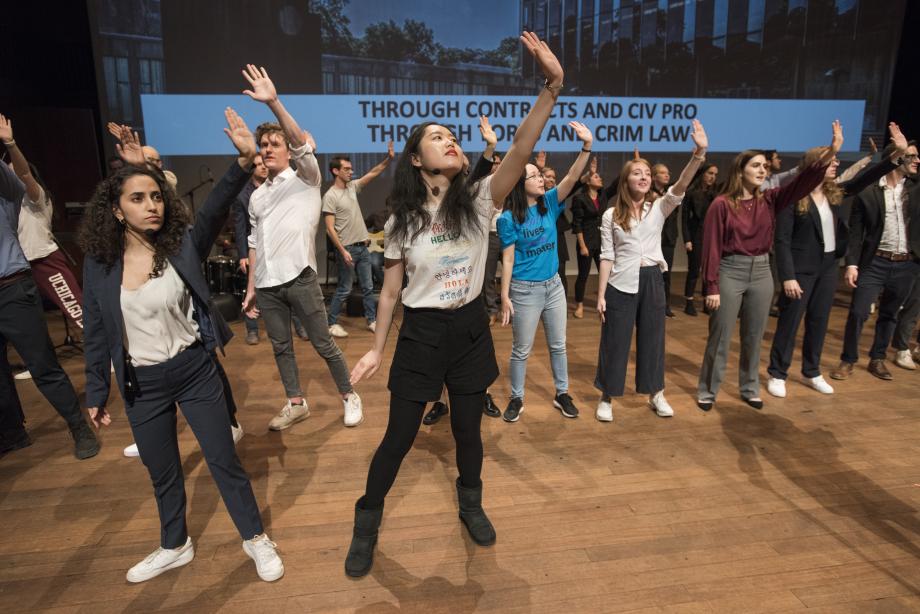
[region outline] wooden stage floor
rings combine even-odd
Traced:
[[[706,333],[706,317],[689,318],[679,311],[667,324],[667,395],[677,414],[669,420],[656,417],[638,394],[623,398],[610,425],[595,422],[593,382],[599,327],[596,317],[568,321],[570,388],[583,416],[565,420],[551,405],[553,389],[546,348],[540,330],[529,366],[525,412],[518,424],[483,418],[485,505],[499,536],[494,548],[478,548],[467,538],[456,515],[454,448],[447,421],[421,429],[387,502],[373,573],[360,581],[344,577],[343,562],[351,533],[354,501],[362,492],[370,458],[386,427],[388,397],[385,370],[359,388],[367,418],[362,426],[346,430],[331,377],[309,343],[297,341],[297,354],[313,415],[284,433],[267,432],[267,422],[283,403],[283,393],[267,339],[251,348],[238,336],[225,359],[246,433],[237,450],[252,480],[269,534],[279,544],[287,575],[273,585],[259,581],[220,499],[190,429],[180,420],[190,528],[198,553],[192,564],[136,586],[125,582],[125,571],[159,545],[157,510],[144,466],[120,452],[132,439],[117,392],[112,398],[113,425],[103,432],[103,451],[90,461],[75,461],[65,426],[29,381],[17,382],[35,445],[0,458],[0,612],[134,612],[152,610],[195,612],[568,612],[915,612],[920,610],[920,403],[920,374],[891,367],[895,380],[887,384],[868,375],[862,362],[851,381],[835,383],[837,395],[823,396],[800,383],[795,362],[786,400],[767,396],[764,411],[751,410],[737,397],[737,370],[731,364],[716,408],[707,414],[696,409],[693,396]],[[370,336],[358,319],[344,322],[351,335],[340,343],[351,365],[370,347]],[[493,328],[503,374],[492,390],[505,406],[510,328]],[[823,364],[828,372],[840,351],[845,308],[835,306]],[[82,357],[69,356],[62,361],[79,391],[83,391]],[[60,338],[59,317],[48,314],[54,338]],[[771,319],[763,350],[765,358],[776,320]],[[862,340],[867,348],[872,321]],[[731,361],[737,362],[737,334]]]

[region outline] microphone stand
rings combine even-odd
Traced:
[[[195,213],[194,194],[197,190],[201,188],[207,184],[215,182],[213,178],[209,177],[209,178],[203,180],[193,187],[182,196],[182,198],[189,198],[191,212],[194,216]]]

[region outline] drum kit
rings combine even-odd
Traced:
[[[206,278],[212,297],[213,303],[217,306],[225,320],[232,321],[240,318],[240,309],[247,287],[247,275],[240,270],[237,259],[222,255],[209,257],[206,263]]]

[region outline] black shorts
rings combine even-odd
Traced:
[[[445,384],[451,393],[470,394],[484,391],[495,381],[499,373],[485,305],[481,296],[457,310],[446,310],[431,308],[404,308],[404,316],[389,375],[388,388],[395,396],[413,401],[437,401]]]

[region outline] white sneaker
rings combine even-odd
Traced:
[[[284,566],[276,550],[277,545],[269,539],[267,535],[263,534],[252,539],[243,541],[242,546],[245,553],[254,560],[259,577],[264,581],[270,582],[281,578],[284,574]]]
[[[649,401],[649,404],[659,417],[671,417],[674,415],[674,411],[665,398],[662,391],[658,391]]]
[[[159,548],[149,555],[145,559],[128,570],[126,577],[127,581],[134,583],[142,582],[153,578],[171,569],[186,565],[194,559],[194,549],[190,536],[182,547],[174,549]]]
[[[598,421],[607,422],[613,421],[612,403],[603,400],[598,403],[595,416]]]
[[[372,332],[376,332],[376,321],[372,322],[371,322],[367,325],[367,329]]]
[[[24,380],[33,379],[29,370],[25,370],[21,372],[14,375],[14,379],[17,380]]]
[[[244,432],[241,424],[238,423],[238,426],[233,426],[231,423],[231,430],[234,446],[243,438]]]
[[[775,397],[782,398],[786,398],[786,391],[785,380],[771,377],[767,383],[767,389],[768,393]]]
[[[353,390],[345,400],[343,400],[344,410],[344,423],[346,427],[353,427],[362,423],[364,419],[362,408],[363,406],[360,396]]]
[[[340,325],[336,323],[330,326],[329,329],[330,334],[334,337],[342,338],[348,336],[348,332]]]
[[[136,443],[132,443],[132,444],[124,448],[123,453],[124,457],[139,457],[139,451]]]
[[[294,424],[307,418],[310,414],[307,402],[304,398],[302,405],[291,405],[290,399],[276,416],[271,419],[269,426],[270,430],[278,431],[286,429]]]
[[[895,364],[900,367],[909,370],[914,370],[917,368],[911,354],[910,350],[902,350],[896,352]]]
[[[826,394],[834,394],[834,388],[823,378],[824,377],[820,375],[813,378],[807,379],[808,383],[816,390],[821,393]]]

